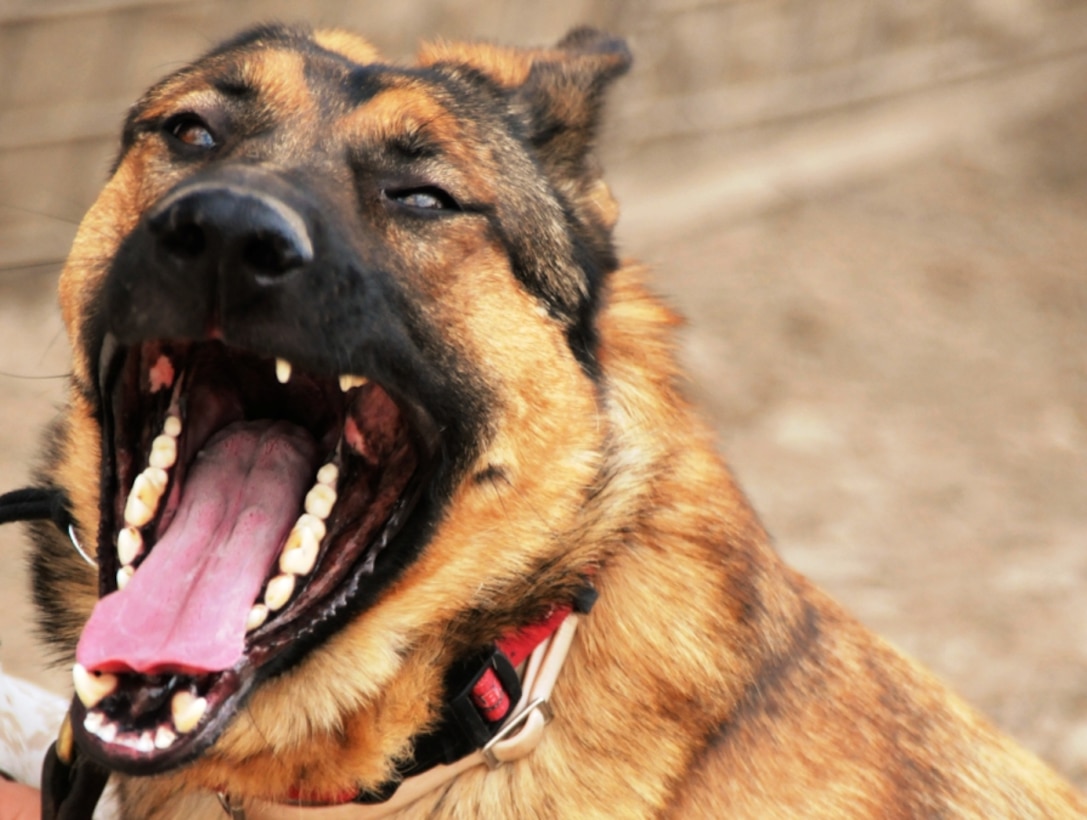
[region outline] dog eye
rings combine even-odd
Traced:
[[[209,150],[217,146],[217,142],[209,127],[202,119],[192,114],[181,114],[169,119],[164,126],[164,130],[177,141],[187,146],[202,150]]]
[[[433,186],[396,190],[385,190],[385,196],[392,201],[416,210],[425,211],[457,211],[461,210],[455,199],[444,190]]]

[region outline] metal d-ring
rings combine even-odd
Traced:
[[[67,529],[68,534],[73,546],[86,563],[96,568],[98,567],[98,563],[87,553],[81,545],[76,535],[74,525],[70,523]]]

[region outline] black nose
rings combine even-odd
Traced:
[[[204,181],[185,186],[168,196],[147,215],[147,227],[163,256],[192,269],[245,278],[258,285],[273,285],[283,276],[310,263],[314,255],[312,240],[304,219],[286,203],[271,194],[221,181]]]

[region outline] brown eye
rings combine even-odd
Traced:
[[[188,147],[201,150],[209,150],[215,148],[217,144],[216,140],[209,127],[203,120],[193,114],[182,114],[171,118],[165,125],[166,132],[177,141]]]

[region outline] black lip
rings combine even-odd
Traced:
[[[147,754],[117,743],[106,743],[83,726],[89,710],[75,697],[72,711],[74,739],[88,756],[110,769],[133,775],[156,775],[192,761],[214,744],[259,683],[288,670],[337,633],[352,618],[372,605],[381,593],[419,554],[436,520],[440,505],[433,487],[447,471],[438,424],[421,404],[398,391],[388,390],[406,420],[420,461],[391,513],[372,540],[351,560],[331,592],[300,607],[291,602],[276,618],[252,633],[243,660],[231,669],[208,675],[209,714],[191,733],[181,736],[168,748]],[[98,381],[102,430],[101,504],[98,549],[100,597],[115,590],[114,574],[118,568],[113,542],[118,514],[115,503],[119,486],[114,399],[124,369],[127,350],[109,333],[105,334],[99,356]]]

